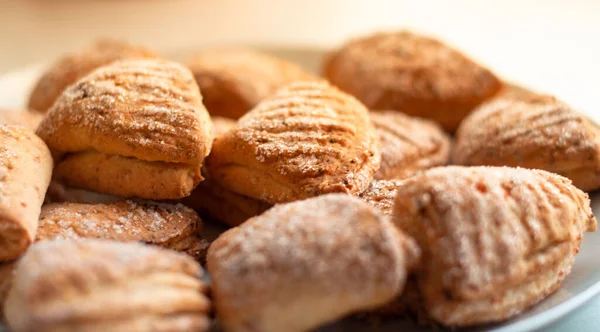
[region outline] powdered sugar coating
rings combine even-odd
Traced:
[[[202,222],[196,213],[191,209],[179,204],[171,204],[146,201],[142,202],[122,201],[108,204],[90,204],[68,203],[48,204],[42,208],[36,240],[95,238],[107,239],[126,242],[131,241],[138,241],[183,251],[189,248],[172,248],[178,246],[178,243],[189,241],[197,243],[202,241],[197,235],[202,229]]]
[[[20,284],[32,287],[31,293],[40,292],[40,300],[53,296],[60,295],[61,290],[57,282],[68,284],[71,280],[52,280],[48,278],[52,269],[57,269],[67,274],[90,273],[89,278],[76,278],[84,285],[116,282],[125,277],[142,276],[147,273],[162,272],[172,272],[181,273],[195,277],[202,277],[203,272],[199,264],[189,257],[169,250],[139,244],[90,239],[80,240],[70,240],[58,239],[56,240],[39,242],[34,245],[17,265]],[[92,276],[97,273],[97,269],[106,269],[107,274]]]
[[[401,179],[412,175],[421,170],[437,166],[446,165],[450,158],[450,151],[451,139],[435,122],[408,116],[396,111],[377,111],[370,114],[371,119],[379,135],[381,143],[381,167],[375,175],[375,179],[383,180],[390,179]]]
[[[67,240],[45,241],[35,244],[17,264],[14,280],[6,302],[6,310],[9,326],[16,330],[54,331],[58,329],[67,330],[87,330],[94,326],[103,326],[108,330],[131,330],[180,331],[171,326],[167,329],[163,324],[165,320],[176,318],[187,322],[181,332],[193,328],[205,330],[208,324],[206,313],[211,305],[204,294],[206,286],[202,281],[203,271],[199,264],[186,255],[141,244],[88,239],[79,241]],[[144,317],[144,322],[136,322],[133,317]]]
[[[67,89],[56,102],[40,126],[37,132],[57,156],[89,150],[96,150],[103,153],[132,157],[147,161],[160,161],[198,165],[210,151],[212,140],[212,126],[197,86],[189,69],[171,61],[156,59],[118,61],[94,71]]]
[[[42,140],[31,131],[21,126],[9,125],[0,125],[0,258],[0,262],[14,260],[20,256],[34,240],[38,224],[38,219],[42,203],[51,178],[53,162],[50,152]]]
[[[306,330],[357,309],[382,304],[393,297],[404,283],[406,256],[403,245],[407,239],[394,228],[390,222],[367,204],[352,196],[340,194],[331,194],[292,203],[277,205],[266,212],[223,234],[210,247],[208,257],[208,267],[213,283],[213,293],[221,316],[226,326],[252,326],[257,329],[271,330],[278,320],[268,316],[278,310],[283,311],[281,315],[289,318],[286,308],[295,308],[306,313],[287,322],[278,321],[291,327],[301,325]],[[311,321],[315,315],[312,310],[319,310],[320,306],[332,299],[339,299],[332,308],[316,315],[325,315],[320,322]],[[279,303],[287,303],[282,308],[276,309]]]
[[[371,109],[392,109],[411,115],[433,119],[439,123],[446,130],[453,131],[457,128],[461,120],[476,106],[499,91],[502,85],[498,78],[493,73],[477,64],[461,53],[433,38],[421,35],[404,30],[404,31],[378,33],[349,41],[339,49],[332,53],[324,67],[325,76],[335,85],[355,96]]]
[[[453,162],[462,165],[518,166],[537,169],[542,169],[562,175],[571,179],[575,185],[583,190],[593,190],[600,187],[600,135],[597,127],[582,115],[566,104],[551,96],[530,94],[519,98],[507,98],[494,100],[483,105],[464,120],[457,133],[456,144],[453,154]]]
[[[379,210],[383,215],[390,216],[393,214],[393,207],[398,186],[402,183],[400,180],[374,180],[367,189],[359,197],[371,205],[379,209]]]
[[[574,187],[568,179],[545,171],[503,167],[462,167],[454,166],[430,169],[405,180],[398,188],[394,214],[395,224],[416,239],[423,252],[423,264],[416,274],[429,314],[444,324],[461,326],[503,320],[516,314],[541,300],[558,287],[565,275],[569,273],[574,256],[578,251],[584,231],[596,231],[597,223],[591,211],[588,195]]]
[[[76,52],[66,54],[53,63],[38,81],[33,89],[29,98],[28,108],[42,112],[46,112],[65,89],[95,69],[108,64],[117,60],[128,58],[151,58],[156,57],[155,53],[149,50],[120,41],[107,39],[97,41],[85,48]]]
[[[342,192],[358,194],[366,189],[380,163],[379,142],[365,107],[355,99],[324,82],[295,82],[279,90],[276,94],[265,100],[239,120],[236,129],[215,140],[213,153],[207,160],[208,171],[215,180],[235,192],[271,203],[281,203],[333,192]]]

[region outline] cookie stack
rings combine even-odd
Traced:
[[[600,187],[600,143],[597,127],[562,101],[503,82],[492,72],[441,41],[407,31],[381,33],[349,41],[323,58],[323,78],[283,59],[247,49],[215,49],[196,54],[182,64],[160,58],[155,52],[117,41],[103,41],[59,60],[39,81],[31,95],[28,111],[1,114],[0,136],[0,231],[2,296],[6,321],[14,331],[203,331],[216,324],[227,331],[307,331],[349,316],[407,317],[417,315],[420,320],[452,327],[492,323],[512,318],[555,292],[569,273],[585,232],[597,229],[586,192]],[[210,244],[199,235],[205,223],[199,218],[231,227]],[[201,266],[206,262],[210,283]]]

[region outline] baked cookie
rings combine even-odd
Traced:
[[[396,111],[377,111],[370,114],[373,123],[379,135],[381,143],[381,167],[373,178],[381,180],[402,179],[411,176],[417,172],[431,167],[445,165],[449,162],[450,156],[451,139],[438,125],[431,121],[407,116]]]
[[[24,127],[29,130],[35,131],[40,123],[44,116],[42,113],[32,111],[12,109],[0,109],[0,125],[16,125]]]
[[[293,81],[300,80],[309,80],[315,77],[293,63],[256,51],[241,49],[222,49],[205,51],[190,58],[186,63],[193,73],[204,97],[204,103],[210,114],[236,119],[242,116],[262,100],[274,93],[277,89]]]
[[[194,209],[202,216],[212,220],[217,221],[232,227],[238,226],[250,218],[258,215],[269,209],[273,205],[247,196],[236,193],[222,186],[207,175],[206,179],[193,191],[191,195],[182,199],[181,203]]]
[[[562,175],[572,180],[574,185],[585,191],[595,190],[600,187],[600,136],[598,127],[566,104],[550,96],[531,96],[526,98],[514,99],[500,99],[487,103],[465,119],[457,132],[453,154],[453,163],[461,165],[495,165],[517,166],[545,170]]]
[[[373,208],[358,198],[342,194],[331,194],[292,203],[277,205],[266,212],[222,234],[209,248],[207,263],[212,282],[212,293],[217,313],[226,331],[306,331],[359,310],[378,306],[387,302],[402,290],[406,274],[406,266],[416,260],[419,251],[406,250],[414,245],[412,240],[402,234],[384,217]]]
[[[147,202],[123,201],[109,204],[93,204],[65,203],[49,204],[42,207],[36,241],[59,239],[99,238],[123,242],[141,242],[159,246],[186,253],[198,260],[204,259],[209,243],[198,236],[203,227],[202,221],[194,211],[180,204],[174,204]]]
[[[332,84],[355,96],[371,109],[390,109],[400,111],[406,114],[432,119],[439,123],[445,130],[454,131],[465,116],[478,105],[495,94],[501,89],[502,83],[493,73],[474,62],[461,53],[435,39],[406,31],[380,33],[350,41],[337,50],[331,53],[324,66],[324,74]]]
[[[96,70],[67,89],[58,99],[38,128],[37,133],[48,145],[56,159],[55,178],[66,185],[122,197],[138,197],[150,199],[177,199],[188,195],[201,180],[200,170],[203,160],[210,152],[212,141],[212,125],[197,86],[189,70],[176,63],[164,59],[118,61]]]
[[[17,264],[12,285],[5,304],[5,312],[9,327],[14,331],[99,331],[207,331],[209,324],[207,314],[211,305],[206,295],[207,285],[202,281],[203,271],[200,265],[188,256],[168,250],[140,244],[87,239],[79,241],[67,240],[46,241],[35,244]]]
[[[370,185],[359,197],[371,205],[375,207],[385,215],[390,217],[393,213],[393,208],[396,192],[398,187],[402,182],[398,180],[374,180]]]
[[[19,257],[34,240],[38,224],[38,220],[42,203],[51,178],[53,164],[51,154],[44,142],[32,132],[23,127],[8,125],[0,125],[0,262],[10,261]]]
[[[281,89],[274,95],[263,101],[238,121],[236,128],[215,139],[213,151],[205,163],[211,177],[226,188],[240,194],[272,204],[292,201],[328,193],[340,192],[358,195],[367,188],[380,164],[379,141],[366,109],[359,101],[324,82],[294,82]]]
[[[75,52],[64,55],[51,65],[38,81],[29,96],[28,107],[41,112],[46,112],[66,88],[99,67],[106,65],[117,60],[129,58],[149,58],[156,57],[155,53],[142,47],[134,46],[124,42],[115,40],[105,39],[99,40],[83,49]]]
[[[202,216],[222,223],[232,227],[239,225],[248,219],[258,215],[269,209],[273,205],[256,199],[236,193],[224,187],[212,179],[205,168],[202,173],[205,178],[193,192],[191,195],[182,199],[181,203],[190,207],[197,211]],[[237,121],[231,119],[217,116],[211,116],[213,124],[215,138],[218,137],[235,128]]]
[[[394,210],[394,219],[397,226],[415,238],[422,251],[421,265],[415,272],[427,314],[437,322],[450,326],[464,326],[501,321],[519,314],[555,291],[569,272],[582,241],[583,231],[596,231],[597,223],[591,209],[588,195],[573,186],[568,179],[545,171],[503,167],[464,167],[454,166],[427,170],[404,181],[398,188]]]

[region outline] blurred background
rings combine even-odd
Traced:
[[[185,52],[212,45],[226,44],[294,45],[328,47],[338,44],[350,37],[378,30],[407,27],[441,37],[506,78],[533,88],[554,93],[588,112],[594,112],[600,74],[600,0],[516,0],[494,1],[463,0],[457,1],[412,1],[306,0],[302,1],[282,0],[8,0],[0,0],[0,74],[35,63],[51,61],[61,53],[81,47],[98,37],[117,37],[154,48],[164,53]]]

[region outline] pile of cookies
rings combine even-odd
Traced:
[[[283,59],[245,49],[216,49],[199,53],[180,65],[147,49],[108,39],[58,60],[38,81],[30,96],[28,111],[0,111],[0,298],[6,322],[13,331],[205,331],[216,325],[227,331],[307,331],[345,317],[404,317],[416,314],[420,320],[455,327],[492,323],[512,318],[556,291],[569,273],[585,232],[597,230],[586,192],[600,187],[600,129],[561,100],[505,83],[487,69],[438,40],[406,31],[381,33],[349,41],[323,58],[323,78]],[[232,227],[211,243],[201,236],[205,220]]]

